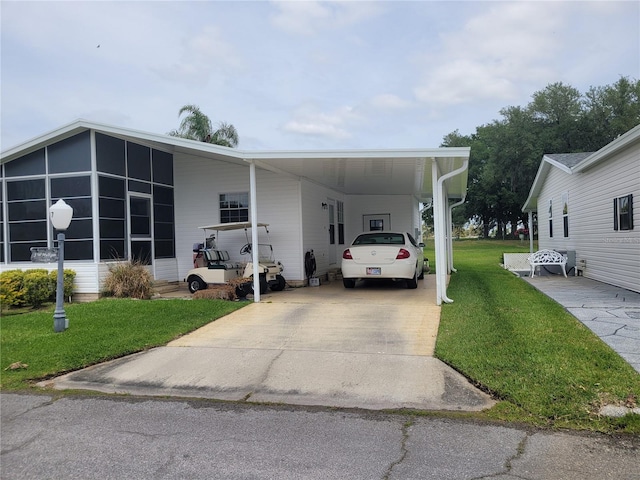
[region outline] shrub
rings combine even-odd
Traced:
[[[16,269],[17,270],[10,270],[0,273],[0,308],[4,308],[9,306],[14,307],[24,306],[25,302],[25,297],[26,291],[24,285],[24,272]]]
[[[28,305],[36,308],[49,301],[55,302],[56,298],[57,280],[57,269],[49,272],[45,269],[35,269],[23,271],[15,269],[0,273],[0,308],[13,307],[21,307]],[[73,293],[73,288],[76,272],[66,268],[63,273],[64,298],[70,299]]]
[[[68,269],[64,269],[63,274],[63,298],[69,301],[73,295],[74,279],[75,281],[76,272],[72,270]],[[52,301],[56,301],[57,279],[57,270],[52,270],[54,271],[49,272],[50,280],[52,287],[52,291],[50,299]]]
[[[27,270],[24,274],[25,303],[35,308],[40,307],[44,302],[48,301],[55,292],[55,283],[51,284],[49,273],[46,269],[34,269],[32,270]]]
[[[193,294],[193,299],[216,299],[233,301],[237,298],[236,291],[236,287],[231,285],[215,285],[208,288],[204,290],[199,290]]]
[[[151,274],[142,263],[136,261],[132,262],[125,262],[109,267],[109,272],[105,280],[102,293],[105,296],[110,296],[120,298],[150,299],[152,295],[153,280]]]

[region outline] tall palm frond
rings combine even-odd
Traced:
[[[210,142],[215,144],[234,148],[238,145],[239,139],[237,131],[233,125],[222,122],[218,125],[218,128],[213,134]]]
[[[185,113],[189,114],[183,118],[178,129],[170,131],[169,135],[229,147],[237,147],[239,140],[238,133],[233,125],[222,122],[218,125],[218,129],[214,131],[211,120],[195,105],[185,105],[179,111],[179,117]]]

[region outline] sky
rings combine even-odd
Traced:
[[[3,151],[81,118],[120,127],[162,134],[178,127],[180,107],[195,103],[214,123],[227,122],[236,126],[242,150],[374,149],[439,147],[444,136],[456,130],[465,135],[474,133],[477,127],[499,119],[501,108],[528,104],[533,94],[558,81],[585,92],[592,86],[612,85],[622,76],[640,79],[640,1],[351,1],[331,2],[309,1],[0,1],[0,146]]]

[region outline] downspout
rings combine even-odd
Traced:
[[[453,265],[453,256],[452,249],[453,251],[452,242],[452,209],[465,203],[466,199],[466,192],[460,201],[456,203],[449,205],[448,210],[448,224],[447,230],[449,234],[448,250],[449,268],[450,271],[457,272]]]
[[[257,205],[256,168],[255,163],[252,159],[250,162],[250,213],[252,229],[251,230],[252,253],[253,271],[253,294],[255,303],[260,303],[260,283],[259,260],[258,234],[257,219]]]
[[[443,236],[445,229],[445,222],[447,213],[444,203],[444,182],[449,179],[460,174],[467,170],[469,161],[467,157],[461,167],[438,178],[438,169],[437,162],[433,161],[433,181],[435,185],[434,194],[434,223],[436,250],[436,278],[437,296],[436,303],[440,306],[442,302],[449,303],[453,303],[453,300],[447,297],[446,293],[447,259],[446,242]]]

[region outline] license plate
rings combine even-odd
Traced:
[[[381,275],[381,268],[379,267],[367,267],[366,271],[367,275]]]

